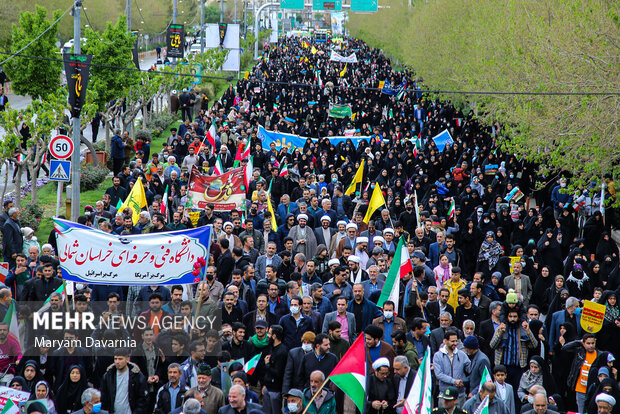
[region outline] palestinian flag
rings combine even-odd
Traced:
[[[12,300],[10,305],[4,318],[3,322],[9,324],[9,332],[8,337],[13,339],[19,346],[22,352],[24,349],[22,342],[21,344],[19,333],[19,327],[17,317],[17,312],[15,306],[15,300]]]
[[[19,414],[19,406],[14,402],[10,399],[6,399],[6,402],[4,407],[1,413],[0,414]]]
[[[221,162],[220,156],[218,154],[214,168],[214,175],[220,175],[224,173],[224,169]]]
[[[242,150],[242,144],[240,141],[238,145],[237,144],[237,149],[233,165],[233,168],[235,168],[239,166],[240,165]]]
[[[215,153],[216,143],[216,132],[215,125],[213,122],[207,132],[205,137],[211,146],[212,148],[213,153]]]
[[[364,413],[364,403],[366,395],[366,384],[367,380],[366,365],[366,354],[364,334],[360,334],[332,371],[328,378],[346,394],[355,404],[360,411]]]
[[[45,312],[51,308],[50,301],[51,294],[46,300],[43,305],[37,312],[40,314]],[[55,291],[54,293],[60,293],[62,297],[62,302],[64,302],[66,297],[65,283],[64,285],[64,283],[58,287]]]
[[[453,219],[455,212],[455,204],[454,197],[451,202],[451,204],[448,213],[448,220],[449,220]]]
[[[252,375],[254,372],[259,362],[259,361],[262,354],[261,352],[253,357],[247,362],[244,364],[243,369],[248,375]]]
[[[167,215],[168,202],[169,192],[169,188],[167,184],[166,187],[165,191],[160,207],[160,213],[166,215]]]
[[[288,167],[286,163],[285,163],[281,170],[279,174],[280,177],[284,177],[287,173],[288,175]]]
[[[394,303],[395,314],[399,307],[400,279],[409,273],[413,271],[413,269],[407,247],[404,241],[404,237],[401,237],[395,251],[395,253],[383,287],[379,298],[376,305],[381,308],[385,302],[389,300]]]
[[[431,360],[430,349],[428,346],[421,364],[416,374],[415,378],[404,405],[402,412],[402,414],[430,414],[432,410],[432,388],[431,365]]]

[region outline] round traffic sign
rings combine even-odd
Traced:
[[[53,138],[52,138],[49,144],[49,150],[51,154],[54,158],[60,159],[64,159],[69,157],[73,154],[74,146],[72,140],[68,137],[64,135],[59,135]]]

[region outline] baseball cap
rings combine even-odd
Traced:
[[[284,395],[287,396],[293,396],[298,398],[303,399],[303,393],[298,389],[292,388]]]

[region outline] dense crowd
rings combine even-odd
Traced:
[[[118,235],[164,232],[211,225],[213,237],[204,283],[193,285],[124,286],[72,284],[66,304],[57,289],[62,286],[54,232],[42,247],[30,228],[20,228],[19,211],[6,201],[2,215],[3,254],[11,269],[0,294],[0,319],[16,299],[21,338],[27,349],[17,353],[7,323],[0,323],[0,371],[7,386],[32,393],[30,398],[46,402],[48,413],[281,413],[354,413],[354,403],[333,383],[320,387],[358,335],[364,334],[368,361],[366,413],[399,414],[427,348],[433,363],[433,398],[439,412],[473,414],[487,396],[490,414],[566,412],[619,413],[616,355],[620,352],[620,313],[616,297],[620,288],[619,249],[610,236],[615,224],[615,186],[609,177],[602,194],[592,185],[575,193],[565,190],[569,177],[540,175],[537,166],[500,150],[501,125],[484,126],[446,101],[428,99],[411,70],[395,71],[389,59],[356,38],[340,43],[313,43],[292,37],[266,48],[248,77],[231,86],[209,109],[207,100],[188,90],[172,97],[173,108],[182,111],[184,122],[172,131],[161,151],[151,153],[150,144],[116,133],[112,139],[113,185],[76,221]],[[90,335],[102,339],[133,338],[138,344],[134,349],[63,346],[53,351],[32,342],[31,316],[49,297],[49,312],[92,310],[101,315],[145,316],[153,326],[138,330],[66,330],[49,334],[65,341]],[[193,166],[212,174],[218,157],[225,169],[232,168],[236,152],[251,147],[253,174],[242,208],[223,212],[208,204],[193,223],[187,195],[189,172]],[[376,306],[398,244],[404,241],[414,270],[400,280],[400,299]],[[168,315],[215,315],[222,316],[219,330],[195,329],[191,324],[161,328],[157,322]],[[603,328],[595,334],[584,332],[579,320],[586,299],[605,305]],[[310,138],[302,148],[262,144],[257,126]],[[148,204],[134,224],[131,210],[115,210],[141,176]],[[386,202],[366,223],[364,219],[375,185],[381,189]],[[357,55],[358,64],[330,63],[330,47]],[[353,116],[338,119],[327,115],[332,104],[350,104]],[[447,129],[455,141],[440,151],[432,137]],[[217,136],[214,150],[203,138],[214,123]],[[403,94],[384,93],[386,84],[407,86]],[[363,182],[347,191],[363,161]],[[259,354],[257,367],[245,371],[239,360],[249,361]],[[334,146],[329,138],[348,134],[353,138]],[[168,197],[166,214],[161,214],[162,197]],[[269,197],[278,229],[272,228]]]

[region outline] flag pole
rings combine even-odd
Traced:
[[[68,313],[70,311],[69,307],[67,291],[66,286],[66,282],[63,277],[63,279],[61,279],[63,284],[63,288],[65,292],[65,299],[66,309]],[[74,291],[72,297],[73,299],[75,295],[75,291]],[[74,286],[74,290],[75,290],[75,284]]]
[[[306,413],[314,400],[320,394],[322,390],[325,386],[329,380],[329,377],[327,377],[323,382],[319,388],[314,394],[304,409],[301,414],[306,414]]]

